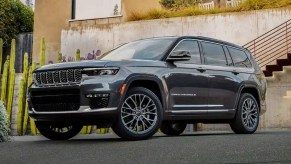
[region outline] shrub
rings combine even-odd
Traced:
[[[216,8],[209,10],[199,9],[196,4],[200,2],[200,0],[161,0],[160,3],[167,9],[156,10],[152,10],[145,13],[136,12],[132,12],[128,17],[128,21],[146,20],[153,19],[157,19],[175,17],[193,16],[198,15],[213,14],[231,12],[248,11],[253,10],[266,9],[284,7],[291,7],[291,0],[275,0],[277,1],[271,0],[246,0],[242,3],[237,6],[238,7],[226,8]]]
[[[8,136],[9,132],[8,123],[6,111],[5,107],[2,101],[0,101],[0,142],[4,142],[9,140],[9,134]]]
[[[4,42],[4,46],[8,46],[13,38],[16,38],[16,35],[23,32],[32,32],[33,30],[33,20],[34,14],[32,10],[32,9],[25,5],[19,0],[0,0],[0,38],[2,38]]]
[[[163,7],[168,8],[180,8],[192,6],[196,5],[202,1],[203,0],[161,0],[160,3]]]

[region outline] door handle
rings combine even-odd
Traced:
[[[206,71],[206,70],[200,67],[201,68],[197,68],[197,72],[198,71],[202,73]]]
[[[235,75],[238,75],[240,73],[238,72],[234,70],[234,71],[231,72]]]

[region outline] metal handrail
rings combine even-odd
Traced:
[[[290,53],[291,49],[291,42],[290,44],[291,38],[291,19],[265,33],[257,38],[249,42],[242,47],[244,47],[252,52],[254,58],[258,63],[260,67],[264,67],[269,64],[270,64],[278,59],[283,57]]]
[[[254,41],[255,40],[259,39],[260,38],[273,31],[277,29],[279,28],[277,27],[279,27],[286,24],[286,23],[291,22],[291,19],[290,19],[285,22],[281,24],[269,31],[263,34],[257,38],[251,41],[244,45],[247,45]]]

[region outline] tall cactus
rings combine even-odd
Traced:
[[[17,125],[17,131],[20,136],[22,134],[23,120],[23,116],[22,118],[23,114],[24,101],[24,88],[27,87],[23,84],[25,84],[23,79],[21,79],[20,84],[18,96],[18,110]]]
[[[9,60],[6,60],[5,64],[4,65],[2,77],[2,85],[1,96],[1,100],[5,105],[6,103],[6,96],[7,92],[6,94],[7,89],[6,91],[7,86],[8,74]]]
[[[10,123],[11,114],[13,102],[14,91],[15,79],[15,61],[16,47],[16,43],[15,39],[12,39],[11,46],[10,56],[9,69],[9,73],[7,79],[8,79],[7,96],[7,102],[6,106],[7,110],[8,119],[9,125]]]
[[[77,49],[76,54],[76,61],[80,61],[80,49]]]
[[[21,116],[23,117],[23,119],[22,134],[24,135],[26,132],[27,123],[28,119],[28,104],[26,100],[26,93],[25,95],[28,85],[30,84],[28,79],[29,75],[28,64],[28,53],[25,53],[24,58],[23,74],[24,86],[24,93],[23,97],[25,101],[24,102],[23,110],[25,110],[21,113],[25,116]]]
[[[43,38],[41,39],[41,43],[40,48],[41,46],[40,51],[41,49],[40,56],[40,66],[46,65],[45,64],[45,60],[46,56],[45,57],[46,53],[45,55],[46,51],[45,39]]]
[[[15,78],[15,69],[13,69],[9,71],[10,76],[9,77],[8,93],[7,104],[7,108],[8,122],[10,126],[11,115],[13,103],[14,92]]]
[[[3,51],[3,40],[4,39],[0,38],[0,75],[1,73],[2,69],[2,65]]]
[[[62,63],[62,54],[63,53],[59,52],[58,57],[58,63]]]
[[[37,131],[34,120],[31,118],[30,119],[30,125],[31,133],[32,135],[36,135],[37,133]],[[31,66],[31,68],[29,74],[30,79],[29,80],[30,84],[29,82],[29,86],[32,81],[32,73],[36,68],[36,64],[34,61]]]
[[[10,63],[9,70],[11,70],[15,69],[15,61],[16,47],[16,42],[14,38],[11,43],[10,59]]]

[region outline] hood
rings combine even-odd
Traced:
[[[39,68],[35,70],[35,72],[40,71],[58,70],[63,69],[81,68],[85,68],[100,67],[105,67],[105,65],[110,61],[104,61],[88,60],[89,61],[72,62],[61,63],[53,64],[46,65]]]
[[[76,62],[68,62],[64,63],[52,64],[46,65],[35,70],[34,72],[43,71],[59,70],[64,69],[83,68],[102,67],[120,67],[124,66],[131,67],[166,67],[167,63],[162,61],[148,60],[142,60],[131,59],[127,60],[112,61],[104,60],[92,60]]]

